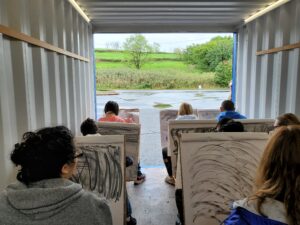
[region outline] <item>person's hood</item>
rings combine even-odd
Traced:
[[[48,218],[54,215],[59,212],[63,209],[71,204],[77,199],[82,196],[83,192],[82,187],[78,184],[66,179],[60,178],[55,179],[51,179],[35,182],[27,186],[20,182],[15,183],[8,186],[5,191],[9,204],[16,210],[36,220]]]
[[[266,198],[265,202],[262,205],[262,212],[268,219],[280,222],[286,224],[288,224],[287,216],[285,208],[283,203],[276,200],[270,198]],[[246,197],[246,199],[240,200],[233,203],[233,209],[235,209],[239,207],[243,208],[257,215],[260,215],[256,208],[256,204],[254,200],[249,201]]]

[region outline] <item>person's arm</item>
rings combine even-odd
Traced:
[[[112,221],[112,217],[110,209],[106,202],[101,200],[101,201],[98,202],[98,209],[99,213],[97,213],[98,217],[99,225],[113,225]]]

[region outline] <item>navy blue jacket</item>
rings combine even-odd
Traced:
[[[232,210],[230,216],[222,223],[225,225],[287,225],[287,224],[277,221],[258,215],[247,210],[241,207],[238,207]]]

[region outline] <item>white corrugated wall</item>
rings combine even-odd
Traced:
[[[286,112],[291,112],[300,115],[300,48],[297,49],[259,56],[256,56],[256,51],[265,50],[290,44],[300,42],[300,0],[292,0],[284,5],[253,21],[238,30],[238,50],[237,73],[237,95],[236,97],[238,110],[250,118],[274,118],[279,115]]]
[[[88,116],[93,117],[95,113],[94,92],[93,49],[93,39],[91,27],[74,9],[67,0],[0,0],[0,24],[38,39],[89,59],[90,62],[82,61],[14,39],[0,33],[0,152],[0,190],[15,177],[9,157],[14,144],[19,141],[24,131],[33,130],[46,126],[65,125],[78,134],[81,121]]]

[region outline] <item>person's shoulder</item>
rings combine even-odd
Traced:
[[[111,213],[110,209],[106,200],[99,197],[95,194],[91,192],[85,191],[84,191],[78,203],[83,207],[86,209],[88,209],[91,214],[98,215],[96,216],[102,219],[100,220],[104,220],[107,222],[103,224],[111,224]]]
[[[226,117],[226,113],[225,115],[226,112],[220,112],[216,118],[217,121],[219,121],[224,118]]]
[[[100,122],[103,121],[101,122],[106,121],[106,117],[101,117],[97,120]]]
[[[266,198],[263,204],[261,209],[263,214],[266,216],[264,217],[258,212],[257,207],[257,201],[253,200],[248,200],[250,199],[246,198],[245,199],[237,201],[233,203],[233,210],[242,209],[242,212],[238,212],[249,217],[264,220],[268,220],[269,224],[275,224],[279,225],[284,224],[288,224],[288,221],[285,208],[283,204],[283,203],[280,202],[276,200],[270,198]],[[275,223],[270,223],[273,221]]]
[[[115,123],[116,122],[120,122],[125,123],[126,122],[125,119],[121,118],[123,117],[118,116],[114,116]]]

